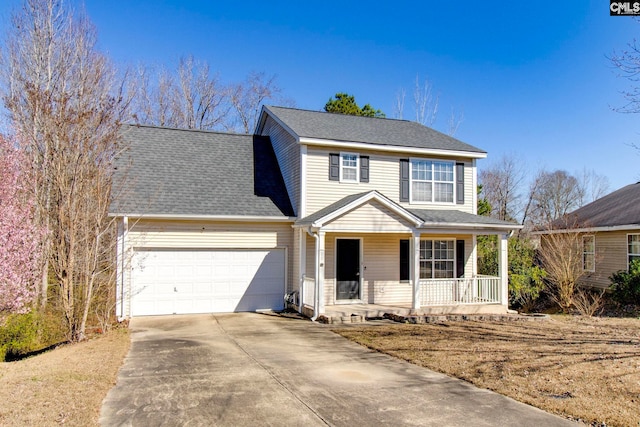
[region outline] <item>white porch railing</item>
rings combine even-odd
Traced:
[[[303,280],[303,305],[306,305],[312,307],[314,306],[315,294],[315,280],[312,278],[306,278],[306,276]]]
[[[485,276],[478,276],[470,278],[436,279],[420,279],[420,306],[470,304],[490,304],[501,303],[501,281],[499,277]]]

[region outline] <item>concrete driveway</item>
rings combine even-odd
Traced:
[[[250,313],[241,314],[151,317],[132,319],[132,347],[119,374],[116,386],[111,390],[103,403],[100,421],[103,426],[349,426],[395,425],[400,426],[506,426],[572,426],[576,424],[486,390],[476,388],[466,383],[361,347],[329,331],[328,327],[302,320]]]

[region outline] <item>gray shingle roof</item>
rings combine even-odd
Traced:
[[[427,149],[464,151],[474,153],[486,153],[485,151],[415,122],[401,120],[355,116],[280,107],[269,106],[263,108],[283,122],[299,137],[303,137],[349,142],[355,142]]]
[[[491,217],[476,215],[461,211],[456,210],[408,209],[413,214],[424,221],[422,227],[426,226],[442,224],[456,224],[475,225],[489,228],[491,227],[510,228],[514,229],[522,227],[520,225],[510,222],[499,220]]]
[[[555,221],[552,228],[565,228],[567,223],[574,224],[581,228],[622,226],[627,225],[640,225],[640,183],[630,184],[588,204],[568,214],[566,219]]]
[[[261,137],[190,130],[183,130],[144,126],[126,126],[123,130],[123,137],[129,147],[123,156],[118,160],[114,188],[124,190],[117,190],[110,210],[112,214],[180,216],[263,216],[286,217],[294,215],[275,156],[268,137]]]

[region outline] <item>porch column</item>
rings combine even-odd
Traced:
[[[411,252],[413,255],[411,258],[410,265],[411,279],[413,287],[412,298],[412,310],[416,311],[421,308],[420,303],[420,232],[415,231],[413,234],[411,241]]]
[[[508,308],[508,234],[500,234],[499,239],[498,267],[501,286],[501,304]]]
[[[298,310],[301,314],[303,312],[304,302],[306,297],[305,294],[305,288],[306,266],[306,238],[307,236],[303,229],[294,229],[298,231],[298,235],[293,238],[297,237],[298,243],[298,253],[293,256],[298,256],[298,267],[299,305]]]
[[[317,277],[318,283],[318,294],[315,296],[318,300],[318,315],[324,314],[325,312],[324,284],[325,278],[325,231],[319,231],[317,243],[318,247],[318,257],[316,261],[318,266],[318,273]]]

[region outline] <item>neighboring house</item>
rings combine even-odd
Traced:
[[[552,232],[561,232],[581,233],[580,239],[582,244],[584,274],[580,280],[581,284],[605,289],[611,285],[610,276],[617,271],[628,269],[629,263],[632,259],[640,259],[640,182],[623,187],[570,213],[564,218],[553,223],[551,227]],[[543,238],[549,231],[536,232]]]
[[[518,225],[476,215],[477,193],[476,161],[486,157],[486,152],[414,122],[351,116],[277,107],[263,107],[254,136],[130,125],[123,133],[129,148],[119,165],[115,188],[125,187],[115,198],[111,214],[119,219],[118,252],[117,311],[119,317],[160,314],[247,311],[284,308],[284,295],[289,293],[297,309],[313,317],[324,313],[327,306],[352,303],[405,306],[421,312],[507,312],[507,237]],[[500,236],[500,277],[477,276],[476,236],[489,234]]]

